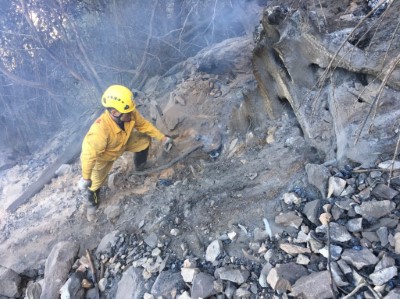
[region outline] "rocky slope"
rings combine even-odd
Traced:
[[[333,4],[322,2],[322,7],[267,7],[253,37],[231,39],[203,51],[168,72],[165,76],[151,79],[142,91],[139,109],[164,131],[176,137],[175,146],[167,156],[155,143],[151,153],[154,167],[167,163],[198,143],[203,147],[166,170],[144,176],[132,172],[132,155],[126,154],[115,164],[94,222],[87,222],[82,195],[75,185],[79,177],[79,161],[61,167],[52,182],[14,213],[7,213],[6,209],[28,184],[34,182],[46,165],[54,161],[71,132],[65,131],[44,150],[26,163],[21,163],[1,173],[2,196],[0,257],[2,261],[0,295],[10,297],[43,298],[56,298],[61,289],[62,298],[206,298],[284,298],[293,297],[314,298],[381,298],[395,298],[399,295],[398,260],[400,246],[398,165],[393,163],[380,164],[396,157],[398,103],[398,67],[388,79],[370,132],[363,131],[358,143],[354,144],[354,137],[377,94],[382,77],[379,66],[389,68],[395,52],[388,52],[384,61],[378,61],[389,45],[382,42],[395,29],[399,1],[393,2],[382,22],[387,30],[379,30],[359,47],[367,28],[374,28],[379,14],[365,20],[356,40],[350,32],[367,13],[367,1],[338,1]],[[396,51],[399,44],[394,34],[389,51]],[[315,84],[330,69],[328,80]],[[335,53],[343,42],[343,52]],[[373,52],[378,59],[368,59]]]

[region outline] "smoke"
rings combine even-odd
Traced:
[[[21,0],[13,0],[0,2],[2,17],[0,24],[0,123],[4,128],[0,133],[0,140],[2,145],[17,152],[32,152],[41,148],[43,144],[69,121],[79,125],[83,110],[90,114],[100,107],[99,98],[103,90],[110,84],[119,83],[139,90],[151,77],[164,74],[172,67],[192,56],[204,48],[229,38],[250,34],[258,23],[261,10],[256,1],[236,0],[165,0],[133,1],[129,0],[109,1],[99,0],[75,2],[71,0],[55,1]]]

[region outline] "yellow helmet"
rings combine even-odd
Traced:
[[[120,85],[110,85],[105,91],[102,97],[102,105],[107,108],[112,108],[116,109],[119,113],[129,113],[135,109],[135,105],[133,93],[127,87]]]

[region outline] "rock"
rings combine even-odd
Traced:
[[[250,272],[247,270],[235,269],[231,267],[227,266],[228,267],[222,267],[215,270],[214,276],[219,279],[226,280],[239,284],[246,282],[250,275]]]
[[[352,237],[345,227],[335,222],[329,223],[330,227],[330,236],[333,241],[340,242],[346,242],[352,239]],[[317,227],[316,232],[320,233],[324,233],[327,234],[327,226],[321,226]]]
[[[308,220],[309,220],[316,225],[318,225],[320,224],[318,219],[319,215],[319,210],[321,203],[321,201],[319,200],[315,200],[306,203],[303,209],[303,212],[306,216]]]
[[[54,298],[58,297],[59,291],[62,286],[68,278],[68,274],[75,259],[78,253],[79,245],[75,243],[66,241],[63,241],[56,244],[52,249],[45,263],[44,284],[43,283],[41,298],[45,299],[50,298]]]
[[[265,241],[268,235],[266,231],[259,228],[255,228],[253,232],[253,238],[255,242],[261,242]],[[235,240],[229,236],[229,232],[228,234],[228,235],[231,240]]]
[[[191,297],[193,299],[203,298],[207,298],[212,295],[216,293],[213,286],[214,284],[214,277],[206,273],[202,272],[199,272],[194,278],[192,286]]]
[[[389,292],[383,299],[396,299],[400,298],[400,287],[398,287],[394,289]]]
[[[375,267],[374,271],[376,272],[385,268],[392,267],[390,266],[395,266],[395,262],[394,258],[391,257],[386,254],[382,257],[382,258],[377,264]]]
[[[377,229],[376,233],[378,237],[382,247],[385,247],[388,243],[388,228],[386,227],[379,227],[381,228]]]
[[[346,262],[352,265],[358,269],[359,270],[366,266],[374,265],[378,262],[378,258],[366,248],[361,249],[363,250],[345,249],[342,254],[341,258]]]
[[[302,254],[307,253],[311,253],[311,250],[308,248],[303,247],[288,243],[282,243],[284,244],[280,244],[280,249],[291,255]]]
[[[21,293],[20,292],[21,277],[14,271],[10,269],[0,266],[0,296],[15,298],[19,297]]]
[[[363,224],[362,226],[363,218],[354,218],[352,219],[351,219],[347,222],[346,227],[350,232],[361,232],[363,229]]]
[[[296,262],[297,264],[304,265],[308,265],[310,262],[310,257],[309,259],[306,255],[300,254],[297,257]]]
[[[267,277],[269,272],[273,267],[268,261],[263,267],[260,274],[258,281],[261,287],[267,287]]]
[[[331,258],[335,261],[339,259],[341,255],[343,248],[339,246],[331,244],[330,246],[331,252]],[[328,250],[328,246],[326,246],[318,251],[322,254],[321,255],[328,259],[328,254],[329,256]]]
[[[308,272],[306,268],[302,266],[292,262],[285,264],[278,264],[272,269],[269,272],[267,279],[268,284],[276,291],[284,292],[292,289],[292,286],[299,278],[308,274]]]
[[[142,276],[142,270],[131,266],[124,272],[120,281],[119,281],[115,299],[122,299],[127,298],[138,299],[142,299],[145,293],[150,291],[150,288],[146,284],[146,280]]]
[[[317,188],[320,192],[323,198],[324,197],[325,197],[327,193],[328,181],[330,174],[329,170],[325,166],[317,164],[307,164],[305,167],[309,183]]]
[[[170,299],[174,297],[170,294],[174,290],[179,291],[185,289],[185,284],[180,273],[178,271],[178,273],[170,271],[162,271],[158,276],[151,289],[151,294],[157,297],[162,296],[165,298]]]
[[[100,292],[104,292],[106,289],[107,284],[107,280],[106,278],[102,278],[101,280],[100,278],[98,285]]]
[[[120,206],[118,205],[109,205],[111,206],[107,206],[104,210],[104,212],[108,220],[112,221],[110,222],[115,222],[120,215],[122,211]]]
[[[335,197],[337,197],[341,195],[341,194],[344,190],[347,183],[346,182],[346,181],[338,177],[330,177],[328,183],[328,191],[327,198],[329,198],[333,195]]]
[[[297,215],[297,213],[293,211],[291,211],[289,212],[280,214],[275,217],[275,221],[276,223],[281,225],[294,227],[297,229],[300,227],[303,221],[303,218]]]
[[[397,268],[396,266],[392,266],[390,267],[381,269],[381,270],[376,271],[373,273],[369,275],[369,277],[375,285],[379,286],[384,284],[397,275]]]
[[[177,299],[191,299],[190,295],[189,294],[187,291],[184,291],[182,294],[178,295]]]
[[[40,299],[42,288],[41,284],[38,282],[34,282],[32,283],[28,283],[28,285],[26,291],[26,299]]]
[[[399,192],[391,188],[384,184],[378,184],[373,188],[372,192],[372,196],[373,194],[376,198],[381,199],[392,200],[395,196],[399,194]]]
[[[96,250],[95,253],[97,255],[101,253],[108,252],[111,250],[111,247],[115,246],[118,240],[118,237],[119,231],[114,231],[104,236],[99,245],[98,245]]]
[[[308,299],[325,299],[332,298],[334,295],[331,289],[330,284],[330,276],[328,271],[324,271],[320,272],[316,272],[303,277],[299,278],[293,286],[290,295],[294,296],[294,297],[298,296],[302,296]]]
[[[61,299],[67,299],[72,298],[83,299],[85,294],[85,291],[81,286],[82,281],[83,277],[83,273],[81,272],[74,272],[68,279],[65,284],[61,287],[60,292]]]
[[[285,193],[283,196],[283,201],[288,205],[293,205],[291,204],[299,205],[302,201],[300,197],[298,197],[296,193],[292,192],[288,193]]]
[[[399,170],[400,168],[400,161],[394,160],[389,160],[382,162],[378,164],[378,167],[382,169],[388,169]]]
[[[400,232],[397,232],[394,237],[394,242],[395,252],[396,254],[400,254]]]
[[[235,291],[234,298],[250,298],[251,294],[251,292],[246,289],[241,287],[242,288],[239,288]]]
[[[379,201],[373,200],[372,201],[364,202],[359,206],[355,206],[355,212],[361,215],[368,220],[378,219],[389,214],[390,213],[395,209],[396,205],[395,203],[389,200],[383,200]]]
[[[349,285],[349,282],[347,282],[345,276],[341,270],[340,270],[339,266],[336,262],[332,262],[331,264],[331,268],[333,280],[334,280],[336,285],[340,287]]]
[[[219,240],[215,240],[207,247],[206,252],[206,257],[205,257],[207,261],[213,262],[222,254],[223,246],[221,241]]]
[[[363,238],[367,239],[368,241],[372,243],[373,242],[378,242],[379,240],[379,239],[376,233],[374,232],[362,232],[361,234]]]
[[[201,271],[197,268],[181,268],[181,273],[182,277],[185,282],[192,283],[193,280],[196,274],[197,274]]]
[[[325,213],[327,212],[320,214],[319,221],[324,225],[328,225],[329,221],[330,223],[332,219],[332,215],[329,213]]]
[[[154,248],[157,246],[158,238],[158,236],[153,232],[148,235],[144,237],[144,241],[149,247]]]

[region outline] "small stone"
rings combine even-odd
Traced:
[[[276,291],[284,292],[290,290],[292,286],[299,278],[308,274],[308,272],[306,268],[302,266],[292,262],[285,264],[278,264],[272,269],[269,272],[267,279],[268,284]]]
[[[363,230],[363,226],[362,224],[363,218],[355,218],[351,219],[347,222],[346,227],[350,232],[361,232]]]
[[[346,181],[338,177],[330,177],[328,183],[328,193],[327,198],[330,198],[332,195],[336,197],[340,196],[344,189],[347,183]]]
[[[299,278],[293,286],[290,295],[296,297],[300,295],[304,296],[304,298],[310,299],[333,298],[334,295],[330,286],[330,275],[328,271],[318,272],[312,273],[306,276]]]
[[[302,254],[307,253],[311,253],[311,250],[308,248],[303,247],[288,243],[282,243],[284,244],[280,244],[280,249],[291,255]]]
[[[180,232],[178,229],[174,228],[172,230],[171,228],[170,234],[173,236],[177,236]]]
[[[380,241],[382,247],[385,247],[388,243],[388,228],[386,227],[380,227],[376,232]]]
[[[303,218],[297,215],[294,211],[290,211],[290,212],[280,214],[275,217],[275,222],[278,224],[286,226],[290,226],[294,227],[298,229],[301,225],[303,221]]]
[[[375,197],[379,199],[383,199],[392,200],[395,196],[399,194],[399,192],[391,188],[384,184],[379,184],[375,186],[375,187],[372,191],[372,193]]]
[[[196,274],[197,274],[201,271],[197,268],[181,268],[181,273],[182,277],[185,282],[192,283],[193,280]]]
[[[324,225],[327,225],[332,219],[332,215],[330,213],[324,212],[326,213],[322,213],[319,218],[320,222]]]
[[[304,265],[308,265],[310,263],[310,259],[305,255],[303,254],[299,254],[297,257],[296,262],[297,264]]]
[[[263,267],[262,269],[258,280],[260,285],[265,288],[266,286],[267,288],[267,278],[269,271],[274,267],[269,263],[267,262]]]
[[[222,242],[219,240],[215,240],[207,247],[206,254],[206,260],[210,262],[214,262],[222,253],[223,247]]]
[[[250,272],[247,270],[236,269],[226,266],[228,267],[222,267],[215,270],[214,276],[219,279],[226,280],[239,284],[241,284],[247,281],[248,277],[250,276]]]
[[[331,258],[336,261],[337,260],[339,259],[343,250],[342,247],[336,245],[332,245],[331,243],[330,247],[331,251]],[[325,246],[325,247],[319,250],[319,251],[321,254],[323,256],[328,259],[329,254],[328,250],[328,246]]]
[[[397,268],[396,266],[392,266],[392,267],[385,268],[375,272],[369,275],[369,277],[372,281],[374,284],[379,286],[384,284],[390,280],[395,276],[397,275]]]
[[[160,255],[161,254],[161,250],[159,248],[155,248],[154,250],[153,248],[151,255],[155,257]]]
[[[395,252],[396,254],[400,254],[400,232],[397,232],[394,236],[394,242]]]
[[[300,197],[298,197],[296,193],[292,192],[288,193],[285,193],[283,196],[283,201],[288,205],[293,205],[291,204],[299,205],[301,202],[302,201]]]
[[[233,241],[237,239],[237,233],[234,231],[230,232],[228,234],[229,239]]]
[[[377,257],[367,249],[363,248],[362,250],[346,249],[344,251],[341,256],[342,260],[351,264],[359,270],[366,266],[374,265],[379,261]]]
[[[355,212],[361,215],[368,220],[371,220],[378,219],[389,214],[390,213],[395,209],[396,205],[395,203],[389,200],[383,200],[379,201],[373,200],[372,201],[364,202],[359,206],[355,206]]]
[[[333,241],[340,242],[346,242],[352,239],[352,237],[345,227],[335,222],[333,222],[329,224],[330,228],[330,236]],[[317,227],[316,232],[325,233],[326,235],[327,231],[327,226],[321,226]]]

